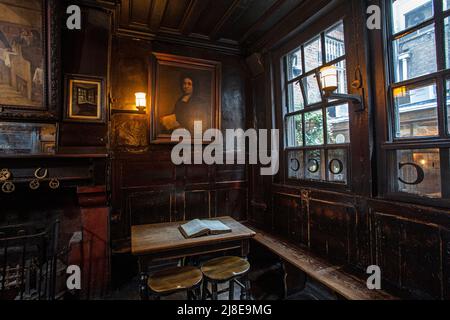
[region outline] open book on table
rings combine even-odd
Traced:
[[[180,226],[179,229],[185,238],[194,238],[203,236],[208,235],[214,235],[226,233],[231,232],[231,228],[230,228],[220,221],[216,220],[202,220],[196,219]]]

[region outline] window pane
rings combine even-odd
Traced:
[[[417,137],[436,136],[439,134],[438,125],[437,103],[436,90],[436,84],[431,84],[429,85],[416,85],[406,86],[394,89],[394,90],[396,125],[396,136],[400,138]]]
[[[288,79],[291,80],[301,75],[302,73],[302,54],[301,49],[298,49],[298,50],[288,55]]]
[[[320,180],[325,180],[325,170],[324,159],[325,159],[323,150],[312,150],[306,152],[305,176],[307,179]]]
[[[328,144],[339,144],[350,143],[349,117],[348,108],[348,104],[344,104],[327,108],[327,124]]]
[[[325,35],[326,60],[327,63],[334,60],[345,55],[344,29],[342,21],[341,23],[327,31]]]
[[[343,94],[348,93],[347,75],[346,66],[346,62],[347,61],[343,60],[334,65],[335,66],[337,70],[338,80],[338,89],[334,92],[337,93],[341,93]]]
[[[317,78],[315,74],[314,74],[302,79],[302,82],[307,102],[306,100],[307,105],[311,105],[322,101],[322,99],[318,82]]]
[[[450,18],[446,18],[444,21],[445,33],[445,47],[446,63],[446,67],[449,68],[450,68],[450,50],[449,52],[450,46]]]
[[[323,118],[322,109],[317,111],[305,113],[305,138],[307,146],[319,145],[323,145],[324,141],[323,122]]]
[[[304,177],[304,166],[303,151],[290,151],[288,154],[288,175],[289,179],[303,179]]]
[[[287,118],[287,123],[286,130],[288,147],[294,147],[303,146],[302,125],[302,115],[296,115]]]
[[[450,9],[450,0],[443,0],[443,9],[446,10]]]
[[[448,122],[447,128],[449,135],[450,133],[450,80],[447,80],[446,89],[447,93],[446,97],[447,111],[447,124]]]
[[[347,154],[346,150],[342,149],[335,150],[328,150],[328,165],[327,169],[329,170],[329,180],[333,182],[342,182],[347,183]]]
[[[409,193],[432,198],[441,198],[440,156],[439,149],[424,149],[422,150],[401,150],[395,151],[396,155],[396,161],[390,165],[392,165],[397,174],[393,175],[397,181],[392,181],[399,186],[397,191]]]
[[[433,17],[434,13],[433,0],[392,0],[393,24],[394,33],[397,33],[408,28],[415,26]]]
[[[305,62],[305,72],[311,71],[312,70],[322,65],[322,54],[321,37],[319,36],[304,46]]]
[[[293,112],[304,109],[304,101],[302,92],[300,86],[299,82],[297,82],[288,85],[289,102],[289,112]]]
[[[416,31],[399,39],[394,41],[393,45],[394,51],[393,57],[394,63],[394,72],[395,82],[403,81],[421,76],[432,73],[437,71],[435,36],[435,30],[434,25],[430,25]]]

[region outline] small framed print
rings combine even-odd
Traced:
[[[98,122],[103,123],[105,120],[105,113],[104,80],[101,78],[73,75],[66,75],[66,92],[65,115],[65,121],[88,122]]]

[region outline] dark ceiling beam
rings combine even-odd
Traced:
[[[168,0],[153,0],[153,4],[152,11],[150,17],[150,29],[151,31],[156,33],[159,29],[167,6]]]
[[[193,30],[201,16],[204,10],[208,5],[209,1],[205,0],[192,0],[186,13],[181,24],[180,31],[183,35],[187,35],[191,34]]]
[[[250,35],[257,31],[259,27],[265,23],[269,18],[271,18],[275,11],[279,9],[286,1],[287,0],[279,0],[267,9],[264,13],[250,28],[241,38],[239,41],[240,43],[244,43]]]
[[[287,16],[283,18],[283,23],[274,26],[261,38],[251,45],[246,54],[263,50],[267,50],[274,46],[278,45],[282,41],[298,31],[302,26],[305,21],[314,17],[319,12],[326,7],[334,7],[341,0],[307,0],[302,2],[299,6],[290,12]]]
[[[211,40],[217,40],[221,37],[221,33],[224,27],[230,18],[234,15],[235,11],[239,9],[241,4],[245,0],[234,0],[234,1],[219,21],[215,26],[209,36]]]

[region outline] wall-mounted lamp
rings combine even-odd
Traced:
[[[342,100],[349,101],[353,103],[355,107],[355,111],[364,111],[364,104],[363,100],[362,95],[349,94],[345,94],[335,93],[338,88],[338,71],[336,66],[332,65],[333,66],[327,66],[320,69],[320,76],[322,88],[324,95],[325,99],[337,99]],[[353,81],[351,85],[353,89],[362,89],[362,85],[361,76],[358,68],[357,79]]]
[[[144,112],[145,110],[147,105],[146,98],[146,93],[140,92],[136,93],[135,92],[136,102],[136,108],[139,110],[137,111]]]

